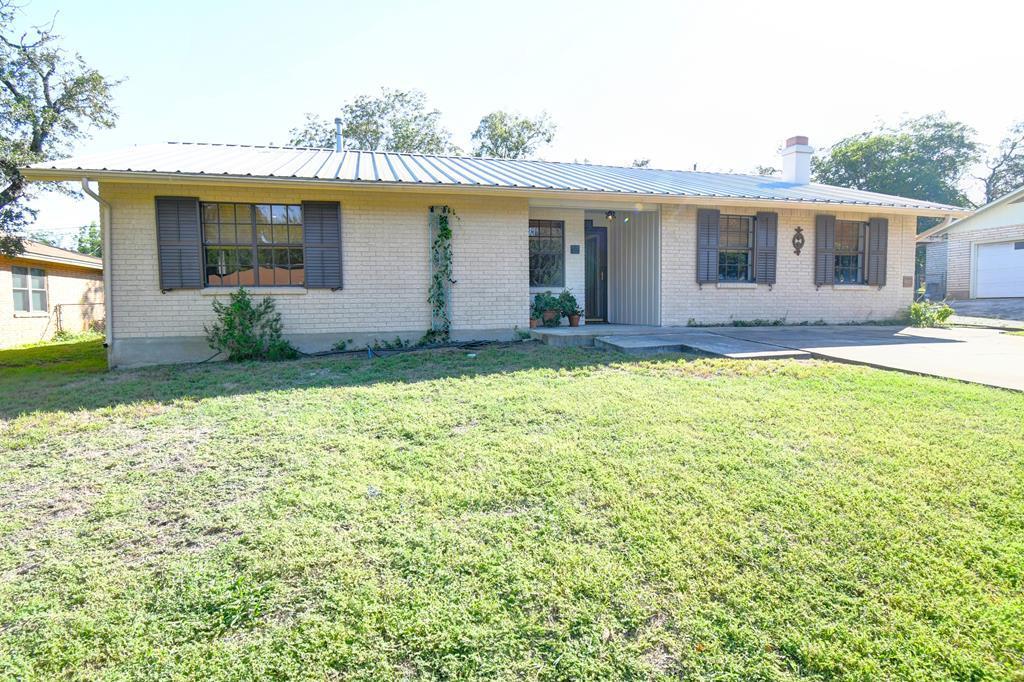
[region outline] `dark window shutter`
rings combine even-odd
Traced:
[[[164,291],[175,289],[194,289],[203,287],[201,230],[198,199],[185,197],[156,197],[157,240],[160,289]]]
[[[771,285],[776,282],[777,242],[777,233],[778,217],[776,212],[759,212],[756,214],[754,243],[755,277],[757,282]]]
[[[888,220],[884,218],[870,218],[868,232],[868,248],[867,281],[869,285],[884,286],[886,282]]]
[[[323,288],[338,289],[342,287],[341,205],[335,202],[303,202],[303,216],[305,259],[305,287],[310,288]]]
[[[697,214],[697,282],[702,284],[718,282],[718,256],[720,211],[713,209],[698,209]]]
[[[816,254],[815,271],[815,285],[829,285],[834,283],[835,261],[834,255],[836,219],[834,215],[816,215],[815,247]]]

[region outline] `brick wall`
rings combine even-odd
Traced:
[[[87,330],[94,322],[101,322],[103,318],[103,300],[102,275],[99,271],[76,268],[58,264],[0,258],[0,348],[8,347],[50,339],[58,328],[57,307],[60,303],[60,324],[63,329],[74,332]],[[48,310],[41,313],[14,312],[12,266],[32,267],[42,268],[46,271],[47,300]]]
[[[272,289],[287,333],[333,335],[343,339],[346,333],[381,332],[381,339],[392,333],[428,330],[431,316],[427,298],[429,271],[428,207],[449,204],[460,217],[453,221],[453,271],[452,314],[453,330],[528,327],[527,246],[527,204],[526,199],[334,190],[224,187],[104,183],[101,188],[102,196],[113,204],[112,273],[114,330],[117,339],[203,336],[203,325],[212,319],[211,301],[214,290],[180,290],[160,293],[155,234],[155,196],[196,196],[202,201],[299,203],[304,200],[339,201],[342,207],[343,290]]]
[[[973,250],[972,244],[998,242],[1024,239],[1024,224],[1012,225],[968,231],[951,231],[948,236],[947,271],[947,297],[957,299],[969,298],[971,294],[971,281]]]
[[[872,214],[889,220],[887,284],[884,288],[861,286],[823,286],[817,289],[814,284],[815,240],[815,215],[827,211],[775,209],[779,216],[777,282],[771,289],[766,285],[698,285],[696,281],[696,206],[664,205],[662,209],[662,325],[685,325],[691,319],[699,323],[717,323],[735,320],[782,319],[789,323],[823,321],[830,323],[890,319],[903,313],[913,300],[912,287],[903,287],[903,277],[914,275],[914,236],[916,219],[912,216]],[[709,204],[707,208],[718,208],[725,214],[754,215],[756,208]],[[791,241],[797,225],[803,228],[805,244],[799,256],[795,255]],[[868,220],[865,214],[828,211],[839,219]]]

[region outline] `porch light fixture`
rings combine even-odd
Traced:
[[[610,221],[615,219],[616,214],[614,210],[610,210],[606,212],[606,219]]]
[[[628,223],[630,219],[629,216],[625,216],[623,220],[624,223]]]

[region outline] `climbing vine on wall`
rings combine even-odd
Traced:
[[[434,342],[447,342],[450,337],[450,290],[455,281],[452,277],[452,231],[450,223],[450,217],[458,218],[455,212],[447,206],[431,208],[431,258],[432,268],[428,299],[432,313],[432,327],[423,340]]]

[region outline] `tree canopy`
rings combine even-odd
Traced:
[[[985,195],[985,203],[990,202],[1024,185],[1024,120],[1013,125],[994,153],[989,158],[986,164],[987,174],[979,179],[983,182]]]
[[[474,156],[483,156],[514,159],[524,158],[533,154],[540,145],[550,143],[553,138],[556,128],[545,112],[534,118],[522,117],[502,111],[496,111],[483,116],[471,139],[476,143],[473,152]]]
[[[442,154],[457,151],[450,143],[451,134],[440,123],[441,113],[435,109],[428,109],[425,94],[417,90],[404,91],[382,88],[380,96],[362,95],[341,107],[342,133],[346,149]],[[291,130],[290,145],[333,148],[335,144],[335,127],[333,122],[312,114],[306,114],[306,122],[301,126]]]
[[[812,162],[813,179],[817,182],[962,206],[971,205],[961,185],[971,166],[979,161],[981,150],[974,140],[975,130],[962,123],[947,120],[944,115],[929,115],[905,121],[895,127],[883,127],[876,131],[863,132],[843,139],[833,145],[824,157],[815,157]]]
[[[20,8],[7,0],[0,0],[0,255],[15,255],[23,251],[22,240],[18,233],[36,213],[26,204],[30,195],[27,182],[18,169],[24,165],[57,157],[66,153],[76,141],[87,137],[91,128],[108,128],[114,126],[116,115],[112,108],[112,89],[119,82],[108,79],[92,68],[76,53],[67,53],[59,46],[60,36],[53,32],[53,24],[31,27],[20,32],[15,29],[15,20]],[[50,183],[47,188],[63,191],[61,185]]]

